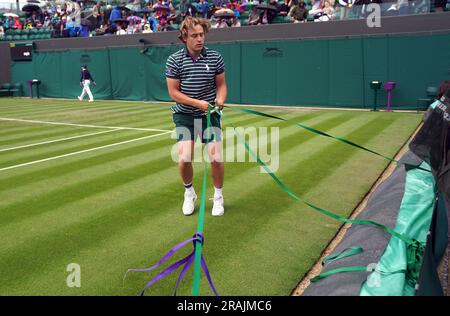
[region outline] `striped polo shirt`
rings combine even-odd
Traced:
[[[206,47],[204,47],[199,57],[199,59],[195,61],[188,52],[186,48],[180,50],[169,56],[166,65],[166,77],[180,80],[180,91],[189,97],[213,103],[216,97],[216,89],[215,76],[224,72],[224,62],[222,56],[217,52]],[[189,114],[195,116],[201,116],[206,114],[206,112],[192,106],[177,103],[171,110],[175,113]]]

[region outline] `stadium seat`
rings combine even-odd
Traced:
[[[13,35],[13,39],[11,40],[16,41],[20,41],[21,39],[21,35]]]
[[[242,26],[247,26],[248,24],[248,19],[246,18],[244,19],[240,19],[241,25]]]
[[[22,94],[22,85],[21,83],[17,83],[12,86],[11,86],[9,91],[10,91],[11,96],[14,96],[14,93],[17,93],[17,96],[21,96]]]
[[[9,96],[10,96],[11,92],[10,93],[11,85],[10,83],[5,83],[0,86],[0,96],[4,95]]]
[[[272,23],[274,24],[278,24],[283,23],[283,17],[279,16],[275,16],[277,17],[273,18]]]
[[[20,40],[28,40],[28,35],[27,34],[24,34],[20,35]]]
[[[417,100],[417,111],[421,110],[419,109],[425,110],[428,108],[431,103],[433,103],[438,91],[438,88],[432,86],[428,86],[426,90],[426,98],[421,98]]]

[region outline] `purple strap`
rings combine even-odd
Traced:
[[[187,262],[180,274],[178,279],[176,285],[173,295],[174,296],[176,296],[177,290],[185,274],[190,267],[194,261],[195,257],[195,251],[194,251],[186,258],[188,258]]]
[[[204,272],[213,291],[216,297],[218,294],[212,282],[206,262],[202,254],[201,261],[202,267]]]
[[[160,273],[149,282],[146,285],[141,292],[140,296],[143,296],[146,289],[161,279],[167,276],[177,269],[182,265],[185,264],[178,278],[174,292],[175,297],[178,288],[183,278],[190,267],[194,261],[195,255],[195,251],[196,243],[199,242],[203,245],[204,239],[203,234],[197,232],[193,237],[177,245],[167,252],[161,259],[158,263],[148,268],[137,268],[128,269],[124,277],[124,280],[129,271],[140,272],[145,272],[150,271],[160,266],[172,256],[176,252],[188,244],[188,243],[193,242],[194,247],[194,251],[184,258],[178,261],[170,266]],[[215,295],[218,296],[218,294],[212,282],[207,265],[202,254],[201,260],[202,268]]]

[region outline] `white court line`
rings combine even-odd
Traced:
[[[85,150],[70,153],[52,157],[39,160],[20,164],[2,168],[0,170],[1,171],[18,168],[43,162],[58,159],[75,155],[93,151],[107,148],[111,147],[125,144],[141,140],[159,136],[165,134],[172,133],[172,131],[167,131],[165,132],[164,132],[153,135],[146,136],[129,140],[110,144]]]
[[[24,145],[19,146],[10,148],[2,149],[0,149],[0,152],[4,152],[19,149],[31,147],[46,144],[59,142],[69,140],[81,138],[86,137],[103,134],[113,132],[118,130],[120,129],[112,129],[110,130],[109,130],[98,132],[70,137],[59,139],[47,141],[36,143]]]
[[[33,120],[20,119],[16,118],[12,118],[0,117],[0,120],[7,121],[14,121],[32,123],[44,124],[59,125],[69,126],[84,127],[95,128],[114,129],[127,130],[148,131],[165,132],[169,132],[169,130],[154,129],[146,128],[121,127],[113,126],[90,125],[80,124],[71,123],[59,122],[41,121]]]

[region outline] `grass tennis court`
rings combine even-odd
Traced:
[[[137,295],[145,284],[162,269],[147,273],[129,273],[124,282],[123,277],[128,268],[142,268],[152,266],[174,245],[189,238],[196,231],[199,199],[194,216],[186,217],[180,213],[184,190],[178,174],[177,164],[172,160],[170,152],[175,142],[170,133],[173,128],[169,104],[98,101],[91,103],[75,101],[16,98],[2,98],[0,102],[0,257],[0,295]],[[297,202],[281,190],[267,174],[260,173],[258,163],[225,163],[225,215],[218,218],[210,215],[212,201],[207,202],[205,221],[205,241],[203,252],[219,295],[289,295],[336,233],[341,223],[326,217]],[[347,217],[374,183],[389,162],[382,158],[325,137],[321,137],[284,122],[225,110],[225,115],[235,126],[280,127],[280,163],[276,175],[294,192],[314,204]],[[334,135],[341,136],[389,156],[394,156],[421,121],[421,115],[414,113],[399,113],[261,108],[264,112],[295,120]],[[145,295],[171,295],[178,275],[174,273],[148,290]],[[66,285],[67,267],[72,262],[81,266],[81,288],[70,288]],[[198,195],[201,189],[202,163],[194,163],[194,185]],[[178,295],[191,295],[192,275],[191,269],[181,285]],[[200,295],[213,295],[203,275]],[[192,247],[186,247],[170,263],[192,251]],[[213,187],[208,177],[208,198],[212,197]]]

